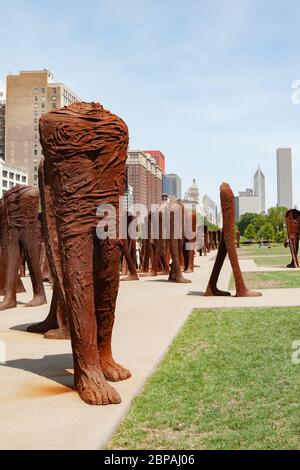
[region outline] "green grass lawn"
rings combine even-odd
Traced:
[[[242,257],[261,256],[287,255],[291,254],[289,248],[285,248],[284,246],[273,246],[269,249],[270,248],[259,248],[256,244],[255,246],[251,246],[242,247],[238,250],[238,254],[241,258]]]
[[[244,272],[243,275],[246,284],[248,288],[253,289],[261,289],[284,288],[300,288],[300,271],[296,270],[295,271],[259,272]],[[235,289],[234,278],[232,274],[231,276],[229,286],[230,291]]]
[[[271,266],[286,267],[291,261],[291,256],[289,255],[287,256],[275,256],[261,257],[253,258],[253,261],[259,266]]]
[[[157,371],[148,381],[140,395],[134,399],[131,409],[108,444],[106,449],[300,449],[299,397],[300,393],[300,365],[292,365],[292,342],[300,338],[300,308],[258,308],[254,309],[206,309],[194,311],[173,343]]]

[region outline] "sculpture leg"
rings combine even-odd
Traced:
[[[67,307],[65,299],[65,295],[62,276],[61,257],[60,255],[61,251],[58,242],[57,226],[53,206],[52,194],[50,185],[45,181],[44,166],[44,162],[42,159],[39,169],[39,179],[40,195],[42,207],[42,229],[47,257],[53,283],[53,293],[49,313],[45,320],[41,322],[28,327],[28,331],[36,333],[44,333],[45,337],[49,339],[70,339],[67,321]]]
[[[223,234],[226,246],[234,276],[236,288],[236,297],[250,297],[261,296],[261,292],[252,291],[247,288],[244,282],[238,259],[235,243],[235,235],[234,224],[235,212],[234,199],[230,188],[230,193],[227,188],[221,190],[221,198],[223,218],[224,227],[223,230]]]
[[[14,230],[10,230],[9,234],[7,235],[6,252],[4,256],[6,265],[5,286],[5,295],[3,300],[0,304],[0,310],[3,310],[16,307],[17,304],[16,299],[16,286],[20,264],[20,255],[21,257],[20,248],[17,232]]]
[[[108,383],[105,378],[102,370],[100,364],[97,342],[97,327],[95,311],[93,270],[93,237],[91,233],[77,234],[72,231],[72,234],[60,234],[64,251],[63,265],[62,266],[65,283],[66,299],[74,362],[74,374],[75,388],[84,402],[91,404],[99,405],[101,404],[120,403],[121,399],[117,392]],[[119,262],[118,256],[117,267]]]
[[[42,277],[40,262],[39,241],[38,224],[35,225],[30,225],[23,230],[22,230],[20,234],[25,257],[28,267],[30,274],[33,290],[33,299],[24,306],[29,307],[39,306],[47,303]]]
[[[28,332],[44,334],[44,337],[48,339],[70,339],[69,329],[66,323],[65,313],[64,312],[61,304],[57,286],[54,284],[52,297],[49,314],[47,316],[45,320],[36,324],[30,325],[27,329]]]
[[[289,243],[292,259],[291,263],[287,265],[287,267],[292,268],[299,268],[298,254],[299,236],[299,234],[297,238],[296,229],[296,228],[293,222],[293,221],[288,224],[287,223]]]
[[[125,238],[125,240],[122,240],[121,244],[123,253],[130,273],[130,275],[123,279],[121,280],[125,281],[134,280],[139,280],[139,277],[137,273],[136,266],[132,258],[131,253],[129,250],[128,246],[128,242]]]
[[[184,247],[185,267],[185,271],[186,273],[190,273],[194,272],[194,260],[195,252],[194,247],[195,241],[191,241],[187,240],[184,245],[188,244],[186,243],[194,245],[192,249],[187,249],[185,245]]]
[[[119,273],[117,268],[120,256],[120,248],[117,240],[100,240],[95,237],[94,246],[94,259],[95,303],[97,323],[97,336],[100,364],[106,379],[113,382],[127,379],[132,375],[127,369],[115,362],[112,356],[112,349],[111,345],[112,339],[112,332],[114,323],[116,302],[119,286]]]
[[[155,240],[154,247],[154,252],[153,261],[152,263],[150,275],[153,276],[157,276],[160,261],[162,252],[163,245],[163,241],[161,238],[157,238],[159,239]]]
[[[181,251],[182,245],[181,240],[175,239],[175,226],[174,215],[175,214],[171,213],[170,220],[170,249],[172,260],[171,268],[168,281],[176,283],[190,283],[190,280],[183,277],[181,270]]]
[[[189,283],[192,281],[191,280],[184,278],[181,271],[179,248],[178,240],[172,239],[171,237],[170,244],[170,248],[172,259],[171,268],[168,281],[170,282],[179,283]]]
[[[205,294],[205,296],[231,296],[230,292],[222,291],[217,288],[217,284],[220,272],[227,254],[227,251],[223,235],[222,233],[219,247],[217,255],[211,275],[209,281]]]

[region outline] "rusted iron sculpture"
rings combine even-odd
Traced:
[[[2,198],[0,198],[0,296],[4,296],[5,294],[6,271],[6,260],[5,256],[6,246],[4,246],[3,230],[4,218],[3,220],[4,214],[4,202]],[[21,293],[25,292],[25,288],[19,275],[17,275],[16,288],[16,293]]]
[[[47,303],[42,279],[42,275],[40,265],[40,237],[38,221],[38,213],[39,195],[38,190],[32,187],[18,185],[6,192],[2,200],[1,233],[1,247],[3,270],[5,278],[4,285],[5,294],[3,300],[0,304],[0,310],[16,307],[17,301],[16,302],[17,285],[20,289],[19,271],[21,262],[21,250],[22,250],[29,269],[33,290],[33,298],[24,306],[29,307],[38,306]]]
[[[234,195],[228,183],[223,183],[220,188],[220,194],[223,219],[223,227],[220,244],[215,262],[205,295],[208,296],[231,296],[230,292],[222,291],[217,288],[217,284],[220,272],[227,254],[228,253],[235,281],[237,297],[248,297],[260,296],[261,292],[252,291],[247,288],[244,282],[238,259],[235,243],[235,230],[234,226],[235,220],[235,214]]]
[[[239,248],[240,248],[240,242],[241,234],[239,228],[236,232],[236,247]]]
[[[292,258],[291,263],[288,264],[287,267],[292,268],[299,268],[298,254],[299,246],[300,221],[300,212],[296,209],[291,209],[286,212],[285,220],[286,218],[286,225],[289,243]]]
[[[95,232],[100,219],[96,215],[97,208],[101,205],[109,205],[115,209],[117,234],[119,221],[118,213],[119,205],[119,196],[124,193],[125,175],[125,165],[128,143],[128,132],[126,124],[119,118],[106,110],[98,103],[78,103],[43,115],[40,120],[40,138],[45,158],[44,167],[44,197],[42,201],[43,209],[52,222],[49,231],[50,258],[49,262],[61,309],[66,315],[71,338],[74,362],[74,377],[75,387],[83,401],[92,404],[101,404],[118,403],[122,400],[117,392],[106,380],[115,381],[127,379],[131,375],[129,371],[115,362],[112,356],[111,343],[116,301],[119,285],[120,241],[110,237],[100,239]]]

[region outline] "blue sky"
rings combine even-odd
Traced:
[[[291,83],[300,78],[300,2],[296,0],[178,0],[101,0],[71,1],[1,0],[0,7],[1,22],[0,37],[1,52],[0,79],[4,80],[7,72],[16,73],[20,70],[47,68],[55,74],[56,80],[64,82],[84,100],[100,101],[107,108],[124,118],[129,127],[131,148],[150,148],[163,150],[167,158],[167,172],[177,172],[182,178],[185,189],[196,177],[201,194],[207,193],[218,201],[218,187],[223,180],[228,181],[236,192],[252,185],[252,177],[259,163],[266,176],[267,206],[276,204],[276,172],[275,151],[278,146],[291,146],[293,150],[294,192],[294,203],[300,207],[300,169],[300,106],[291,103]]]

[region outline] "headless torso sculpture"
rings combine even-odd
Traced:
[[[124,192],[125,172],[128,142],[128,132],[126,124],[119,118],[96,103],[75,103],[67,108],[63,108],[44,115],[40,120],[40,137],[45,157],[44,172],[46,194],[52,198],[59,247],[58,255],[61,271],[59,278],[62,299],[70,331],[74,362],[74,375],[75,387],[82,399],[89,404],[102,404],[117,403],[121,401],[115,389],[108,384],[106,380],[115,381],[127,379],[130,375],[129,371],[115,362],[112,357],[111,344],[115,307],[119,284],[120,243],[117,239],[98,240],[96,233],[96,227],[99,220],[96,216],[97,207],[102,204],[112,204],[118,216],[119,196]]]
[[[24,306],[31,307],[38,306],[47,303],[43,284],[40,263],[40,230],[38,222],[39,191],[33,187],[18,185],[6,192],[2,202],[1,217],[1,240],[3,261],[2,261],[5,280],[4,291],[5,289],[5,295],[3,300],[0,304],[0,310],[16,307],[16,292],[21,291],[20,286],[19,271],[21,260],[21,248],[29,269],[33,290],[33,299]]]

